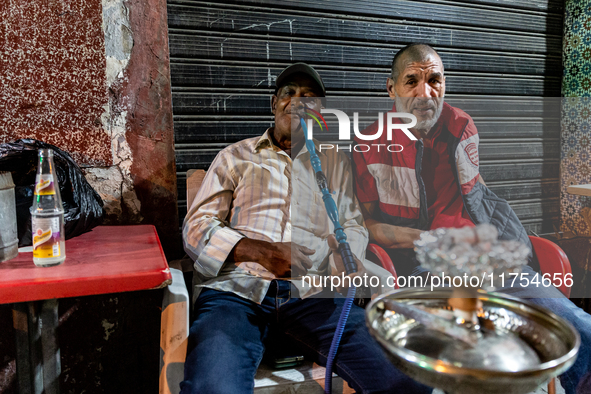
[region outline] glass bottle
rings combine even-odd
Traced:
[[[32,227],[33,261],[35,265],[45,267],[61,264],[66,258],[65,248],[64,215],[59,186],[53,158],[53,149],[39,149],[38,154],[39,158],[36,177],[33,206],[31,208]]]

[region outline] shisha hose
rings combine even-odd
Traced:
[[[304,118],[300,116],[300,121],[304,132],[304,136],[307,149],[310,154],[310,160],[315,173],[316,182],[323,195],[323,199],[327,213],[335,228],[335,237],[339,244],[338,249],[342,259],[345,269],[347,275],[357,272],[357,268],[344,230],[339,221],[337,206],[332,197],[328,188],[328,183],[326,178],[322,171],[320,159],[316,153],[315,146],[312,140],[307,138],[308,132]],[[354,299],[356,290],[354,285],[349,288],[331,345],[327,359],[325,378],[325,393],[330,394],[332,390],[332,370],[333,364],[338,348]]]

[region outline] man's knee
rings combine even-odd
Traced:
[[[235,310],[226,305],[221,305],[214,310],[202,311],[190,327],[187,360],[203,363],[207,366],[214,367],[220,360],[226,358],[227,365],[234,364],[240,365],[247,360],[251,360],[251,364],[257,362],[264,352],[263,342],[266,332],[266,326],[257,322],[255,318],[243,310]]]
[[[181,385],[183,393],[244,393],[252,392],[254,383],[253,379],[260,361],[264,352],[263,340],[266,333],[265,319],[261,318],[256,311],[256,304],[220,293],[218,297],[210,297],[197,305],[196,311],[196,318],[191,326],[189,334],[189,342],[185,364],[185,380]]]
[[[190,328],[189,336],[191,341],[200,342],[221,336],[228,338],[232,341],[245,341],[252,340],[252,337],[259,337],[262,335],[260,327],[264,326],[264,323],[253,309],[250,301],[240,299],[220,293],[220,297],[211,299],[196,306],[195,313],[195,319]]]
[[[190,342],[185,363],[185,380],[181,385],[183,393],[217,393],[221,394],[252,393],[254,386],[254,375],[264,352],[264,348],[258,327],[245,327],[241,329],[237,326],[222,328],[218,330],[214,327],[198,324],[194,324],[191,328]]]

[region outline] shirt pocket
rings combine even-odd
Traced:
[[[292,241],[298,244],[307,244],[311,238],[320,238],[325,239],[330,233],[332,226],[328,217],[322,198],[322,193],[308,190],[306,193],[299,193],[292,201],[291,219],[294,230]]]
[[[332,232],[334,227],[328,215],[323,198],[323,192],[314,192],[314,203],[308,211],[308,219],[310,223],[311,230],[316,236],[324,239]]]

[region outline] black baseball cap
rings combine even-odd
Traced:
[[[301,63],[296,63],[285,68],[279,75],[276,79],[275,87],[275,93],[277,93],[278,89],[282,86],[286,79],[290,76],[297,73],[301,73],[305,74],[309,76],[318,84],[321,89],[323,96],[327,95],[326,94],[326,90],[322,80],[320,76],[317,71],[310,66],[305,63],[299,62]]]

